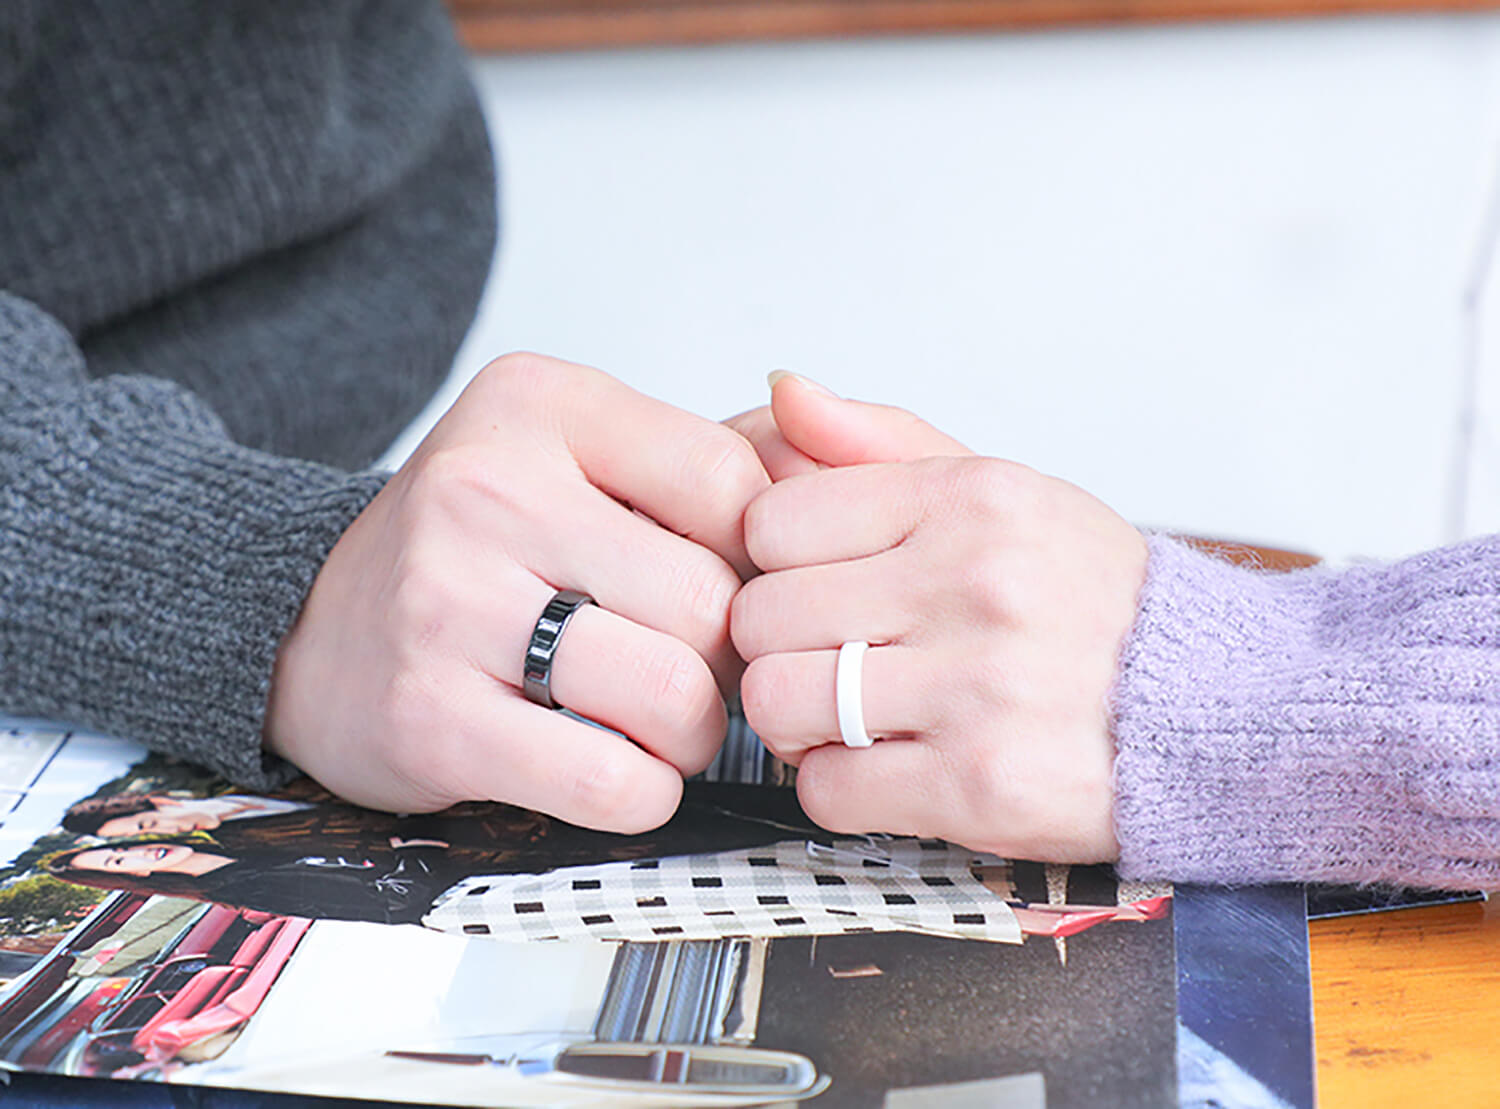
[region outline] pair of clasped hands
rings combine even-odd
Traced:
[[[842,399],[802,377],[774,374],[771,404],[719,425],[638,393],[595,369],[519,353],[488,365],[335,545],[278,655],[265,744],[343,797],[382,810],[431,811],[468,799],[507,801],[590,827],[634,834],[666,822],[680,801],[683,780],[711,763],[726,729],[725,698],[739,690],[748,721],[775,754],[799,767],[797,787],[808,816],[836,833],[883,832],[939,837],[1006,856],[1077,862],[1114,859],[1108,696],[1145,572],[1146,543],[1134,528],[1082,490],[1010,462],[980,457],[905,411]],[[521,694],[524,654],[539,613],[558,589],[586,590],[598,603],[578,610],[558,647],[550,682],[556,702],[622,733],[628,740],[528,702]],[[843,746],[834,696],[838,647],[864,639],[863,708],[873,747]]]

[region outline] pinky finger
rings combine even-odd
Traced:
[[[800,761],[797,779],[798,796],[806,812],[818,825],[839,833],[883,832],[924,837],[944,837],[944,818],[951,801],[942,785],[943,764],[933,746],[917,740],[880,740],[871,747],[859,750],[831,744],[807,750]]]
[[[797,766],[806,751],[825,744],[842,744],[836,704],[837,650],[776,652],[758,657],[748,665],[741,684],[742,701],[748,721],[771,751],[785,761]],[[929,686],[921,663],[922,653],[907,647],[883,645],[871,648],[865,660],[862,707],[868,733],[880,737],[912,737],[926,732],[933,723],[924,698]]]
[[[674,767],[624,737],[569,716],[521,700],[495,686],[493,713],[482,734],[471,737],[465,745],[470,756],[467,784],[472,796],[534,809],[582,827],[633,835],[660,826],[673,815],[682,795],[682,777]]]

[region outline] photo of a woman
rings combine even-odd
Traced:
[[[397,840],[344,852],[329,851],[327,844],[309,844],[304,851],[232,848],[204,836],[158,837],[116,845],[83,848],[54,856],[47,864],[52,875],[80,884],[190,898],[291,916],[397,923],[417,923],[434,898],[463,875],[453,870],[445,844]]]
[[[464,804],[436,814],[401,816],[368,810],[331,800],[304,801],[230,796],[190,799],[141,792],[94,799],[70,807],[63,826],[76,833],[114,840],[138,827],[152,834],[117,843],[67,851],[48,860],[49,871],[76,884],[140,890],[299,916],[398,923],[416,922],[442,891],[475,874],[539,874],[563,867],[762,846],[791,837],[825,836],[802,815],[791,791],[694,782],[678,815],[663,828],[632,837],[587,830],[515,806]]]
[[[510,806],[471,806],[434,815],[398,817],[330,802],[300,803],[283,811],[259,811],[181,833],[87,846],[54,855],[46,864],[50,874],[77,884],[185,897],[288,915],[385,923],[420,923],[439,930],[518,941],[588,937],[601,940],[711,939],[732,936],[805,936],[871,931],[899,931],[1017,943],[1023,932],[1053,935],[1109,919],[1143,919],[1160,911],[1127,906],[1076,912],[1073,907],[1027,906],[1016,900],[1005,861],[936,841],[884,836],[835,837],[806,821],[791,790],[694,782],[675,820],[652,833],[627,837],[595,832]],[[148,800],[131,820],[173,811],[197,820],[188,802],[159,807]],[[114,814],[96,825],[96,835],[123,817]]]
[[[89,835],[106,839],[126,838],[145,835],[168,835],[211,830],[228,821],[261,817],[299,811],[312,807],[311,802],[248,795],[224,794],[208,797],[181,796],[168,792],[135,792],[77,802],[68,809],[62,821],[63,828],[77,835]]]

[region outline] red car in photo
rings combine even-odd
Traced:
[[[47,956],[16,983],[0,1005],[0,1058],[28,1068],[98,1076],[153,1068],[175,1061],[201,1061],[221,1052],[256,1011],[310,925],[310,920],[123,892],[108,898]],[[159,949],[138,949],[160,935]]]

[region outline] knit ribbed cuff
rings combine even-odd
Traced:
[[[189,393],[153,378],[114,378],[46,390],[41,403],[23,410],[12,407],[0,427],[0,710],[50,718],[138,740],[155,749],[198,762],[246,785],[271,788],[295,772],[262,751],[262,733],[273,660],[330,548],[385,482],[384,474],[352,474],[241,448],[225,438],[216,418]]]
[[[1124,650],[1114,698],[1116,824],[1124,876],[1222,883],[1310,880],[1500,888],[1500,631],[1500,545],[1489,539],[1388,566],[1275,574],[1238,568],[1156,536],[1136,624]]]

